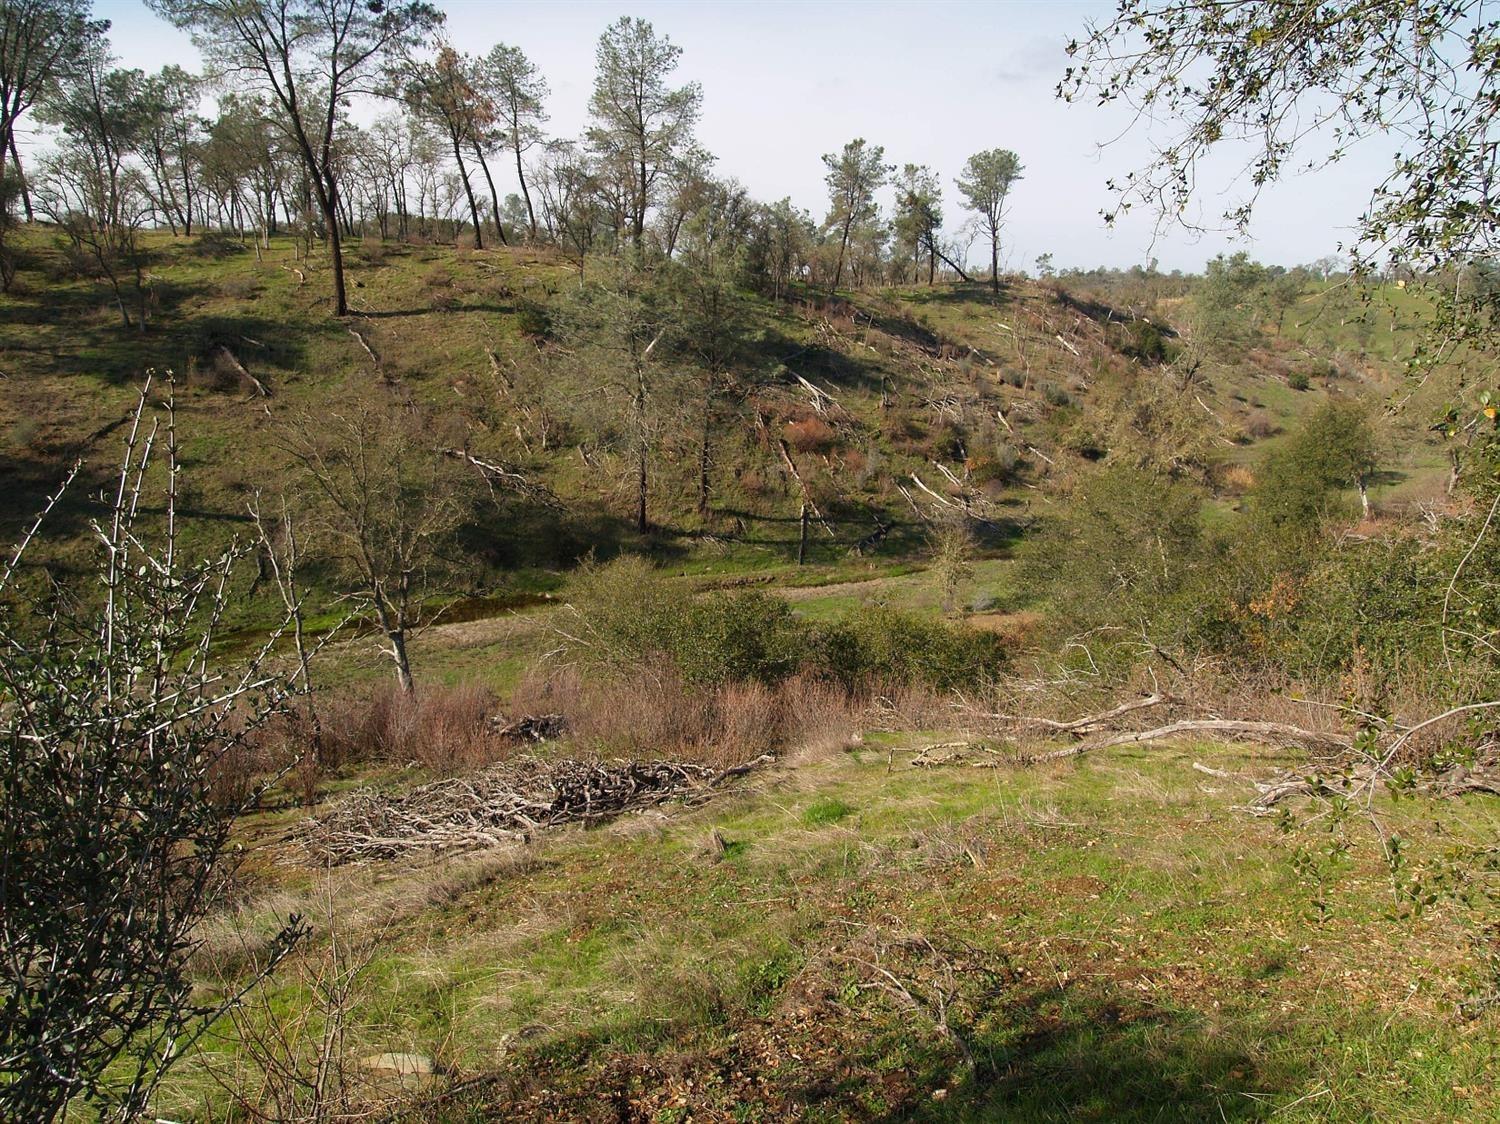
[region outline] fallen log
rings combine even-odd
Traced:
[[[1068,721],[1060,721],[1042,717],[993,713],[985,714],[981,717],[993,720],[1035,726],[1057,733],[1080,734],[1107,724],[1113,720],[1135,711],[1156,706],[1170,700],[1167,695],[1154,693],[1104,711]]]
[[[243,380],[249,383],[257,394],[264,398],[271,398],[271,393],[267,386],[249,372],[233,353],[225,346],[221,344],[214,349],[214,357],[228,364],[233,371]]]
[[[1162,740],[1184,734],[1209,733],[1237,739],[1259,741],[1271,744],[1309,744],[1331,749],[1350,750],[1352,742],[1344,736],[1309,730],[1283,723],[1209,719],[1179,721],[1153,729],[1111,735],[1033,756],[1031,761],[1040,762],[1063,759],[1102,749]]]

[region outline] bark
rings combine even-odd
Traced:
[[[475,249],[483,249],[483,238],[482,227],[468,169],[463,159],[459,135],[455,132],[451,134],[452,147],[456,163],[465,192],[475,230]],[[457,239],[457,231],[455,231],[455,243]]]
[[[1209,719],[1180,721],[1149,730],[1113,735],[1037,755],[1034,761],[1051,761],[1080,755],[1095,750],[1130,744],[1139,744],[1190,733],[1207,733],[1269,742],[1274,744],[1301,743],[1333,749],[1348,749],[1350,741],[1339,735],[1309,730],[1282,723]]]
[[[16,181],[19,187],[25,221],[30,222],[34,220],[34,214],[28,187],[15,141],[13,131],[8,139],[8,145],[11,161],[15,170]],[[0,160],[0,173],[3,173],[3,160]],[[4,154],[0,152],[0,159]]]
[[[957,273],[962,280],[966,282],[972,282],[972,278],[956,263],[936,248],[935,242],[929,238],[928,245],[933,254],[934,254]]]
[[[710,512],[711,483],[710,479],[713,406],[713,391],[712,380],[706,383],[705,389],[699,459],[699,485],[698,508],[700,515],[706,518]]]
[[[474,153],[488,185],[493,211],[494,224],[497,236],[502,245],[509,245],[501,220],[501,212],[496,187],[481,146],[476,140],[473,144]]]
[[[515,156],[518,179],[521,192],[527,211],[529,223],[530,239],[534,244],[537,240],[538,228],[535,214],[525,177],[520,144],[517,136],[513,145]]]

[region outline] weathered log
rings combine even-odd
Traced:
[[[1305,729],[1283,723],[1209,719],[1180,721],[1152,729],[1111,735],[1033,756],[1032,761],[1049,761],[1067,758],[1102,749],[1161,740],[1184,734],[1209,733],[1245,740],[1252,740],[1275,744],[1310,744],[1332,749],[1350,749],[1352,742],[1343,736]]]

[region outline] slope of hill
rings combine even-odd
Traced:
[[[998,295],[967,285],[849,294],[833,300],[805,292],[782,304],[746,295],[750,337],[740,389],[719,404],[708,514],[697,510],[701,422],[687,393],[662,422],[653,455],[652,534],[643,540],[630,528],[629,458],[587,362],[546,336],[549,318],[581,283],[574,268],[545,252],[361,243],[350,251],[354,315],[342,322],[326,315],[320,264],[289,238],[263,251],[211,234],[189,240],[153,235],[147,288],[153,317],[146,332],[126,331],[101,284],[75,276],[51,231],[27,231],[27,266],[16,292],[0,298],[0,456],[8,486],[4,528],[13,534],[77,456],[86,456],[95,483],[113,458],[112,435],[147,369],[175,371],[191,534],[205,543],[239,527],[250,495],[296,486],[278,437],[293,418],[320,419],[358,399],[405,394],[455,422],[458,443],[473,441],[560,503],[539,510],[535,492],[504,495],[501,509],[476,512],[464,539],[474,556],[465,593],[478,594],[524,580],[517,574],[565,566],[590,549],[606,555],[627,544],[681,562],[709,556],[729,568],[758,568],[794,557],[802,503],[818,515],[809,544],[814,560],[831,561],[849,554],[901,556],[922,549],[926,521],[963,511],[978,519],[989,549],[1013,539],[1073,474],[1111,449],[1132,444],[1140,457],[1180,458],[1230,503],[1246,482],[1229,468],[1249,462],[1325,393],[1381,396],[1396,385],[1388,370],[1330,357],[1290,338],[1263,339],[1233,356],[1166,368],[1161,362],[1191,343],[1172,328],[1060,285],[1013,281]],[[1436,472],[1435,453],[1406,439],[1387,479],[1422,495]],[[87,509],[78,488],[58,525],[75,538]],[[1288,375],[1310,369],[1319,375],[1306,392],[1290,389]],[[688,356],[673,361],[686,386],[702,375]]]

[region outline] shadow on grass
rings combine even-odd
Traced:
[[[903,301],[916,305],[935,305],[958,304],[985,305],[1000,307],[1011,302],[1011,285],[1003,280],[997,293],[986,280],[966,283],[961,282],[941,284],[930,288],[904,291],[900,295]]]
[[[928,1096],[878,1119],[890,1121],[1224,1121],[1265,1119],[1302,1084],[1296,1072],[1265,1074],[1235,1035],[1206,1028],[1197,1016],[1154,1010],[1144,1014],[1135,1000],[1068,988],[1046,990],[1005,1011],[1003,1041],[987,1049],[982,1038],[975,1048],[976,1065],[971,1075],[953,1086],[945,1085],[945,1069],[927,1074]]]

